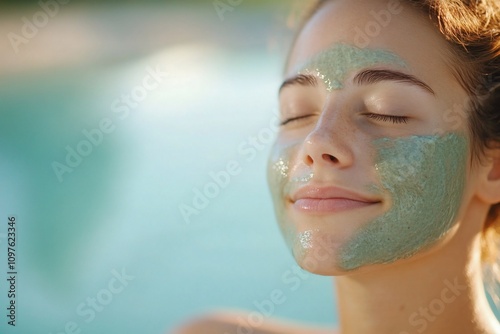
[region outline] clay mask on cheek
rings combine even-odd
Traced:
[[[397,260],[410,257],[443,237],[455,223],[463,195],[466,176],[466,167],[468,151],[468,141],[464,135],[452,133],[442,136],[416,136],[405,138],[382,138],[373,142],[376,152],[376,169],[379,175],[382,187],[392,197],[392,207],[386,213],[361,227],[357,233],[343,248],[340,253],[340,266],[347,271],[366,265],[391,263]]]
[[[359,70],[371,66],[384,64],[395,65],[403,67],[407,67],[406,63],[398,56],[390,51],[373,49],[360,49],[356,47],[344,44],[337,44],[332,47],[315,56],[299,69],[299,74],[306,74],[315,76],[324,82],[328,91],[337,90],[343,88],[345,80],[349,74],[356,70]]]
[[[297,241],[297,231],[295,226],[286,218],[285,205],[285,195],[289,192],[289,188],[291,185],[306,184],[313,178],[313,173],[308,173],[291,178],[289,167],[291,157],[296,148],[294,146],[279,148],[275,146],[268,162],[267,176],[269,188],[270,189],[274,204],[276,218],[285,241],[289,249],[293,251],[294,245]],[[303,237],[304,241],[307,237]]]

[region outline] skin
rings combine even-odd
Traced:
[[[300,84],[288,85],[280,91],[281,120],[302,117],[281,128],[271,154],[269,168],[269,181],[280,228],[299,265],[316,274],[335,276],[340,325],[338,330],[321,331],[272,322],[255,329],[253,333],[336,333],[347,334],[412,333],[441,334],[445,333],[500,334],[500,326],[488,306],[481,279],[481,233],[490,205],[500,201],[500,150],[489,150],[483,162],[468,164],[471,154],[466,149],[467,158],[463,176],[456,174],[462,185],[459,205],[450,224],[445,224],[441,233],[408,256],[382,261],[369,261],[352,269],[343,263],[341,254],[363,229],[367,229],[377,219],[393,209],[395,204],[390,192],[385,191],[376,167],[379,150],[375,144],[380,139],[407,140],[411,138],[457,134],[470,141],[466,120],[457,125],[446,120],[446,111],[466,108],[467,94],[454,76],[449,64],[454,62],[445,41],[426,16],[403,2],[401,13],[392,16],[389,23],[363,47],[373,50],[388,50],[404,60],[406,66],[396,63],[370,65],[377,69],[397,70],[414,76],[427,84],[435,94],[418,86],[399,82],[382,82],[366,85],[358,85],[352,81],[359,69],[351,69],[337,89],[330,89],[320,80],[313,86]],[[305,64],[319,54],[339,44],[356,46],[356,28],[363,28],[375,19],[370,13],[388,9],[386,0],[335,0],[327,3],[310,19],[300,34],[291,52],[284,79],[294,77]],[[313,215],[294,210],[286,195],[300,185],[314,184],[325,186],[335,185],[368,196],[379,203],[365,208],[329,214]],[[233,315],[208,316],[188,324],[176,333],[204,333],[237,330]],[[368,117],[359,110],[410,117],[408,122],[396,124]]]
[[[287,140],[286,145],[277,145],[270,160],[269,184],[274,200],[278,221],[289,246],[297,261],[310,271],[321,274],[325,269],[314,268],[322,250],[332,255],[338,253],[338,260],[329,262],[334,265],[336,261],[345,270],[353,270],[368,264],[387,263],[414,255],[446,234],[455,221],[463,194],[466,162],[468,151],[468,139],[465,133],[455,133],[445,134],[444,130],[431,136],[379,137],[391,135],[390,131],[382,132],[378,129],[379,122],[370,122],[373,110],[379,110],[381,102],[374,106],[373,100],[377,99],[391,108],[408,109],[407,104],[399,102],[408,94],[392,89],[391,100],[381,92],[370,96],[364,107],[359,109],[360,119],[355,123],[367,133],[365,151],[374,162],[371,171],[377,178],[364,187],[366,192],[370,192],[370,196],[365,196],[381,202],[379,206],[391,207],[384,214],[367,220],[359,217],[359,221],[351,219],[349,215],[335,215],[316,219],[317,223],[311,225],[309,219],[302,220],[296,210],[290,210],[290,203],[282,198],[293,197],[294,190],[308,184],[323,185],[325,177],[311,168],[307,170],[308,178],[294,177],[293,173],[305,173],[290,171],[290,163],[293,159],[292,140]],[[323,82],[328,93],[334,90],[342,91],[349,74],[377,67],[410,70],[405,61],[392,52],[379,49],[363,49],[345,44],[336,44],[306,62],[298,71],[299,75],[309,74],[315,76],[308,83],[289,81],[281,90],[289,89],[290,84],[317,87]],[[282,110],[282,134],[293,134],[302,123],[315,116],[314,109],[301,108],[298,114],[294,108],[285,106]],[[423,89],[435,98],[435,91],[415,79],[411,84]],[[339,173],[339,179],[333,183],[338,186],[351,181],[345,173]],[[354,237],[348,231],[347,226],[357,230]],[[354,79],[358,86],[364,81]],[[409,120],[402,122],[406,126]]]

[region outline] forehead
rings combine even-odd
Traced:
[[[287,77],[295,75],[296,70],[312,58],[338,44],[350,45],[357,48],[386,50],[399,56],[408,66],[410,73],[418,76],[433,86],[439,95],[440,90],[445,96],[451,96],[455,92],[460,95],[463,91],[454,75],[451,66],[453,58],[444,39],[425,14],[409,5],[407,1],[391,0],[332,0],[324,4],[306,24],[298,36],[290,55],[286,73]]]

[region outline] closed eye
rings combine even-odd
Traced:
[[[287,119],[282,122],[281,122],[280,126],[284,126],[290,123],[313,116],[314,115],[305,115],[303,116],[296,117],[288,119]]]
[[[394,123],[395,124],[407,124],[409,120],[409,117],[403,116],[382,115],[380,114],[368,113],[364,115],[371,119],[373,119],[377,121],[390,122]]]

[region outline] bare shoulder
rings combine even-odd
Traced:
[[[205,316],[192,320],[173,331],[169,334],[262,334],[340,334],[334,329],[308,326],[289,322],[266,319],[260,316],[253,316],[250,314],[242,312],[237,313],[233,312],[224,312]]]

